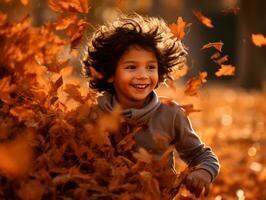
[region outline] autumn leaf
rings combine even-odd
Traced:
[[[212,47],[216,49],[220,52],[222,52],[223,43],[221,42],[212,42],[214,43],[209,43],[205,45],[201,48],[201,50],[204,49],[211,48]]]
[[[170,24],[169,27],[172,32],[177,39],[183,39],[185,35],[185,31],[186,23],[187,22],[183,21],[182,17],[178,17],[177,22],[175,23]]]
[[[152,162],[153,158],[151,154],[145,149],[143,148],[141,148],[138,150],[139,151],[133,154],[134,158],[136,158],[139,162],[150,163]]]
[[[266,45],[266,39],[264,35],[262,34],[252,34],[252,37],[251,37],[253,44],[254,44],[259,47]]]
[[[126,4],[125,0],[117,0],[115,1],[116,7],[117,7],[121,10],[124,10],[125,8],[125,2]]]
[[[16,85],[14,84],[10,84],[10,81],[11,77],[6,77],[2,79],[0,79],[0,99],[4,102],[8,104],[11,104],[12,103],[12,99],[10,95],[10,94],[16,90]]]
[[[228,7],[226,7],[226,8],[222,10],[222,12],[227,14],[228,13],[234,13],[235,15],[240,11],[240,7],[236,4]]]
[[[28,5],[29,4],[29,0],[20,0],[23,5]]]
[[[198,109],[195,109],[193,104],[185,104],[187,105],[182,105],[180,106],[184,109],[187,116],[191,113],[195,112],[199,112],[202,110]]]
[[[216,53],[212,54],[211,59],[214,60],[215,60],[219,58],[221,54],[218,52],[214,52]]]
[[[207,27],[209,28],[213,28],[214,27],[212,23],[211,19],[210,19],[203,15],[201,11],[199,10],[192,10],[193,13],[199,21]]]
[[[0,11],[0,26],[4,24],[7,18],[7,17],[8,16]]]
[[[68,11],[72,12],[87,13],[88,13],[89,8],[88,4],[88,0],[73,0],[69,1],[59,0],[48,0],[48,4],[51,9],[57,12],[63,13]]]
[[[35,112],[34,114],[33,110],[26,108],[22,106],[19,106],[15,107],[11,109],[10,108],[10,113],[14,116],[18,118],[19,122],[24,121],[31,119],[35,117]]]
[[[235,66],[229,65],[221,65],[221,68],[214,74],[219,77],[222,76],[231,76],[235,75]]]
[[[219,65],[220,65],[228,61],[228,55],[224,55],[223,57],[217,59],[213,59],[213,61]]]
[[[57,22],[56,25],[56,30],[62,30],[66,29],[72,24],[76,23],[77,19],[77,15],[76,14],[71,14],[73,15],[64,16],[63,14]]]
[[[186,83],[185,94],[191,96],[197,95],[199,89],[202,85],[202,84],[206,82],[207,72],[200,72],[198,77],[194,77],[188,81]]]

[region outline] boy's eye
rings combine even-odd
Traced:
[[[127,68],[125,69],[136,69],[136,66],[134,65],[130,65],[125,67]]]
[[[150,65],[149,67],[148,65],[148,69],[153,70],[151,69],[156,69],[158,67],[154,65]]]

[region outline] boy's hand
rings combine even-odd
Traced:
[[[211,182],[211,176],[206,170],[202,169],[198,169],[198,170],[193,171],[189,174],[187,176],[184,181],[186,188],[198,198],[202,192],[205,187],[205,190],[204,195],[207,196],[209,192],[209,186]]]

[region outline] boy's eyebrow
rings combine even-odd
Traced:
[[[127,61],[122,62],[123,64],[132,63],[137,63],[137,61],[131,60],[125,60]],[[147,62],[149,63],[157,63],[157,60],[151,60],[149,61]]]

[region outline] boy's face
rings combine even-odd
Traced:
[[[147,96],[154,90],[157,85],[158,81],[158,63],[155,54],[151,51],[144,50],[143,48],[139,47],[132,46],[122,55],[118,62],[114,76],[109,79],[110,82],[112,82],[115,90],[116,97],[119,102],[123,108],[138,108],[142,107],[144,103]]]

